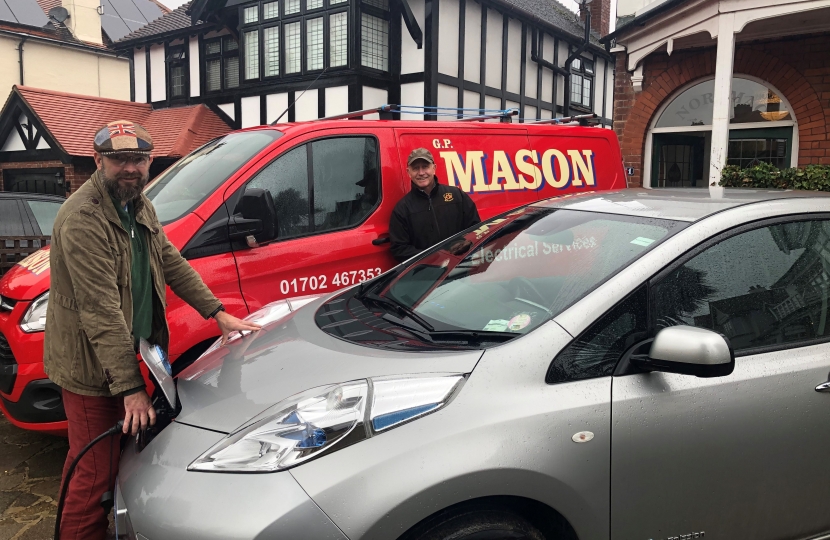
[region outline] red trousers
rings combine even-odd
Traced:
[[[61,524],[61,540],[104,540],[108,526],[108,518],[100,504],[102,495],[109,490],[113,490],[120,457],[120,434],[101,440],[81,458],[74,471],[64,505]],[[67,481],[66,475],[73,460],[89,442],[124,418],[123,397],[93,397],[76,394],[63,389],[62,393],[68,424],[69,448],[63,471],[62,484]]]

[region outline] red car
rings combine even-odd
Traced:
[[[210,142],[179,161],[151,183],[146,190],[169,237],[232,314],[243,317],[274,301],[305,295],[327,293],[377,276],[396,265],[389,252],[388,225],[393,207],[412,185],[406,173],[406,157],[416,147],[427,147],[435,156],[439,181],[455,185],[471,195],[483,219],[536,200],[576,192],[626,188],[619,145],[614,131],[593,127],[472,122],[434,122],[382,120],[323,120],[240,130]],[[46,377],[42,363],[44,326],[49,284],[48,247],[17,264],[0,281],[0,408],[18,427],[60,434],[67,428],[59,388]],[[170,358],[176,374],[202,354],[217,337],[217,325],[204,319],[168,290],[168,318],[171,334]]]

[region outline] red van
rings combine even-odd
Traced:
[[[474,122],[434,122],[387,120],[324,120],[240,130],[212,141],[175,163],[145,189],[171,241],[176,245],[232,314],[243,317],[278,299],[330,292],[375,277],[396,264],[389,252],[388,224],[393,207],[412,186],[405,171],[407,155],[416,147],[427,147],[435,156],[439,181],[460,187],[474,198],[482,220],[529,202],[568,193],[622,188],[626,186],[618,141],[613,131],[594,127]],[[17,427],[55,433],[66,433],[60,389],[45,377],[42,364],[43,338],[49,283],[48,247],[17,264],[0,281],[0,407]],[[168,290],[168,318],[171,334],[170,358],[176,373],[192,362],[218,337],[215,323],[204,319]]]

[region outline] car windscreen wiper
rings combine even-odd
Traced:
[[[448,330],[446,331],[435,331],[428,334],[434,340],[449,339],[466,338],[478,341],[489,341],[502,343],[523,335],[518,333],[495,331],[461,330]]]
[[[408,307],[388,297],[382,297],[374,293],[365,293],[362,297],[375,303],[387,307],[400,315],[404,315],[414,321],[426,331],[430,333],[435,331],[435,328],[428,322]]]
[[[375,289],[381,285],[387,283],[392,279],[401,273],[401,269],[399,269],[377,278],[361,283],[357,288],[354,298],[360,300],[364,298],[369,291]]]

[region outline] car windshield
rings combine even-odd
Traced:
[[[685,225],[676,221],[549,208],[526,207],[480,225],[476,230],[449,240],[433,249],[391,280],[379,296],[431,326],[432,333],[463,331],[525,333],[558,314],[608,278]]]
[[[149,185],[145,193],[152,202],[161,223],[166,224],[176,220],[192,211],[230,177],[254,156],[282,135],[278,130],[258,130],[239,133],[233,133],[214,140],[197,149],[177,162],[165,171]]]
[[[41,235],[46,236],[51,236],[53,226],[57,213],[61,206],[61,202],[42,201],[34,200],[28,200],[27,203],[41,231]]]

